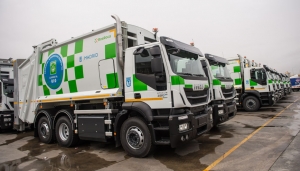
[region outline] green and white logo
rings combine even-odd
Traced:
[[[50,64],[50,73],[51,75],[56,74],[56,61],[52,61]]]

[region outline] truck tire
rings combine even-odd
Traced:
[[[152,144],[152,141],[150,132],[147,126],[144,121],[140,118],[136,117],[132,117],[128,119],[122,124],[120,135],[121,143],[125,151],[130,155],[134,157],[141,157],[139,158],[145,157],[152,152],[153,148],[154,148],[154,144]]]
[[[74,145],[78,142],[78,135],[73,132],[71,122],[68,117],[64,116],[61,116],[57,121],[55,127],[56,138],[59,145],[65,147],[70,147]]]
[[[38,124],[38,135],[41,142],[48,144],[53,142],[53,132],[51,128],[50,129],[50,124],[51,124],[46,116],[44,116],[40,118]]]
[[[254,96],[247,96],[243,101],[243,107],[246,111],[251,112],[257,111],[260,107],[260,103],[258,99]]]

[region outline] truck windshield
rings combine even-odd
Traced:
[[[3,91],[4,95],[8,97],[13,98],[14,85],[12,84],[3,84]]]
[[[222,79],[226,78],[230,79],[231,77],[228,71],[226,64],[213,64],[212,66],[211,64],[212,73],[215,78],[224,78]]]
[[[169,58],[171,67],[173,72],[179,75],[184,75],[197,76],[206,77],[198,56],[198,55],[188,52],[181,50],[179,51],[181,52],[174,54],[168,53]]]

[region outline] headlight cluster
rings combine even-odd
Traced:
[[[179,130],[180,132],[185,131],[189,129],[189,123],[184,123],[179,125]]]

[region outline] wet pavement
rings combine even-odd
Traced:
[[[122,148],[115,148],[113,144],[106,144],[84,141],[77,146],[72,148],[63,148],[55,144],[46,144],[39,142],[39,139],[33,137],[33,132],[29,130],[22,132],[4,132],[0,133],[0,171],[17,170],[51,170],[55,171],[68,170],[120,170],[124,171],[135,170],[160,170],[202,170],[206,168],[226,154],[227,157],[220,159],[212,169],[213,170],[300,170],[300,162],[298,162],[300,155],[300,134],[298,134],[300,129],[300,101],[293,102],[300,97],[300,92],[295,92],[281,100],[272,107],[262,108],[257,112],[246,112],[240,109],[236,117],[214,129],[195,140],[189,142],[180,148],[173,149],[167,146],[158,146],[152,155],[142,159],[130,157],[126,154]],[[245,142],[233,150],[232,149],[241,142]],[[260,127],[269,121],[264,127]],[[247,136],[254,134],[250,138]]]

